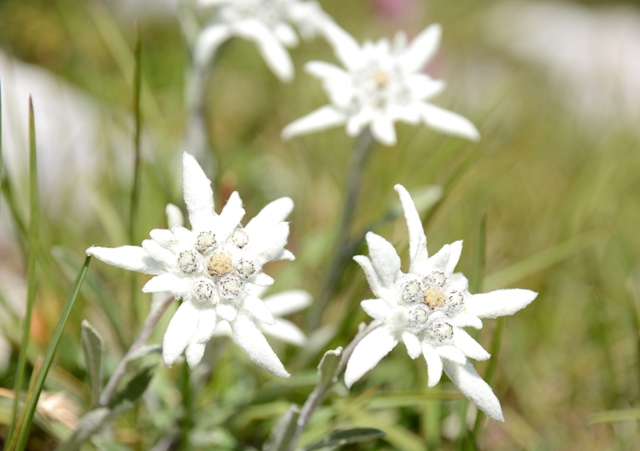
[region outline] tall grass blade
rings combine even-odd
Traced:
[[[483,216],[478,229],[476,245],[476,251],[474,255],[473,265],[469,285],[469,291],[472,293],[479,293],[482,289],[484,274],[485,263],[486,245],[486,216]]]
[[[134,57],[133,86],[133,109],[135,119],[134,142],[134,176],[130,199],[129,232],[129,240],[132,245],[136,245],[136,240],[135,231],[139,199],[141,130],[142,120],[140,100],[141,92],[141,50],[140,27],[139,23],[137,19],[134,26],[135,32]],[[137,275],[133,272],[131,275],[131,322],[133,326],[137,325],[138,317],[136,308],[137,290]],[[132,327],[132,331],[136,328]]]
[[[134,176],[130,199],[129,232],[130,243],[135,244],[136,240],[135,238],[136,219],[139,201],[140,169],[141,126],[141,110],[140,106],[141,84],[141,55],[140,26],[137,20],[134,25],[135,31],[134,55],[135,61],[133,77],[133,111],[135,119],[134,142]]]
[[[19,399],[24,384],[25,370],[31,327],[31,318],[36,292],[36,270],[38,235],[39,207],[37,169],[35,123],[32,98],[30,96],[29,101],[29,178],[30,200],[30,212],[28,238],[27,273],[27,303],[23,326],[23,333],[21,341],[14,385],[15,398],[12,408],[11,421],[6,441],[10,443],[16,430]]]
[[[23,425],[21,425],[16,447],[14,448],[9,447],[9,451],[24,449],[39,397],[43,388],[46,377],[51,366],[72,308],[76,300],[86,275],[91,259],[89,255],[85,260],[83,267],[77,277],[63,310],[46,353],[42,367],[42,369],[38,374],[33,390],[28,393],[25,409],[26,414]]]

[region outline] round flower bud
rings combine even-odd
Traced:
[[[248,279],[252,277],[256,272],[256,266],[253,262],[244,259],[240,259],[234,266],[237,273],[240,277],[244,279]]]
[[[453,327],[449,324],[442,321],[438,321],[432,325],[429,329],[429,335],[436,341],[441,343],[445,343],[453,338]]]
[[[450,293],[447,301],[447,306],[451,312],[455,312],[459,311],[462,307],[464,302],[464,298],[463,294],[457,291],[453,291],[455,292]]]
[[[430,312],[425,306],[421,305],[417,305],[410,307],[407,311],[407,329],[411,332],[417,333],[423,329],[429,318]]]
[[[403,304],[410,304],[418,302],[422,299],[423,286],[417,279],[413,279],[406,282],[402,285],[401,292],[401,300]]]
[[[215,287],[211,281],[207,280],[201,279],[194,284],[193,289],[195,295],[197,299],[202,302],[210,302],[212,299]]]
[[[179,267],[183,272],[188,273],[193,273],[197,268],[197,257],[195,253],[191,251],[182,251],[178,256],[178,260],[177,262]]]
[[[427,284],[433,286],[438,287],[442,287],[445,285],[446,281],[446,277],[444,273],[439,271],[435,271],[428,275],[425,280]]]
[[[239,228],[237,228],[233,233],[231,237],[231,240],[237,247],[242,248],[246,246],[248,244],[249,238],[247,234],[243,229]]]
[[[205,253],[212,250],[216,244],[216,240],[213,232],[208,231],[204,231],[199,234],[197,238],[195,248],[201,253]]]
[[[234,298],[238,296],[242,290],[243,284],[239,277],[231,274],[222,278],[219,283],[220,290],[222,298],[229,300]]]

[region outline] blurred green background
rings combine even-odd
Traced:
[[[567,50],[567,66],[531,56],[561,48],[569,39],[583,37],[587,25],[567,25],[564,36],[542,24],[537,33],[552,37],[535,52],[519,54],[510,41],[535,42],[526,26],[510,38],[505,29],[519,25],[516,15],[499,15],[495,1],[323,2],[322,7],[359,40],[389,37],[400,27],[412,36],[432,22],[444,25],[442,49],[426,71],[447,81],[447,90],[433,102],[471,118],[483,136],[478,144],[442,135],[423,127],[398,125],[399,143],[395,148],[377,146],[365,169],[352,235],[374,223],[398,202],[392,185],[400,183],[412,191],[431,184],[444,187],[443,199],[425,214],[430,253],[460,238],[466,243],[459,269],[472,274],[481,220],[486,217],[485,291],[510,287],[530,288],[541,293],[531,306],[506,321],[493,387],[504,408],[506,423],[488,423],[477,441],[480,449],[631,449],[640,442],[640,156],[638,118],[621,103],[640,98],[640,69],[623,74],[606,60],[592,64],[613,74],[586,77],[574,47],[594,59],[618,49],[593,51],[579,41]],[[283,85],[270,73],[252,43],[234,39],[227,46],[209,80],[205,101],[210,142],[219,166],[214,186],[218,208],[233,189],[241,192],[249,219],[268,201],[285,194],[296,201],[289,247],[298,258],[294,263],[277,263],[267,270],[277,281],[272,291],[301,287],[319,295],[343,203],[345,180],[354,143],[340,128],[283,142],[279,133],[286,124],[328,102],[319,82],[304,73],[303,64],[310,60],[335,61],[327,44],[320,40],[304,41],[290,52],[297,68],[295,82]],[[144,85],[145,157],[142,167],[141,211],[136,230],[139,241],[153,228],[165,227],[164,206],[170,201],[182,207],[180,180],[175,178],[185,120],[183,79],[188,57],[174,13],[122,13],[113,2],[65,0],[0,0],[0,50],[9,56],[43,68],[85,93],[103,110],[117,116],[132,111],[131,68],[134,16],[141,18]],[[325,334],[314,334],[314,345],[301,350],[274,344],[293,378],[281,382],[253,366],[232,342],[222,338],[209,343],[204,368],[194,372],[194,449],[242,449],[261,446],[274,422],[292,402],[302,403],[315,383],[315,368],[324,350],[349,343],[360,321],[370,321],[357,302],[371,296],[360,268],[350,263],[342,275],[341,288],[321,318]],[[336,428],[352,425],[377,427],[388,432],[386,439],[354,449],[455,449],[459,444],[461,397],[447,382],[427,390],[425,362],[410,360],[401,345],[350,391],[338,389],[317,413],[302,441],[307,444]],[[93,201],[87,205],[62,204],[42,217],[37,304],[35,308],[30,366],[44,351],[85,250],[89,245],[116,246],[126,243],[130,180],[117,174],[133,164],[132,138],[114,147],[107,139],[101,148],[87,148],[85,152],[106,152],[114,162],[89,175]],[[47,450],[69,430],[60,417],[67,409],[82,415],[89,406],[79,337],[81,320],[87,317],[105,338],[105,378],[109,376],[149,310],[150,297],[139,293],[132,304],[129,274],[94,261],[80,301],[75,307],[45,390],[69,395],[48,416],[41,412],[29,446]],[[160,366],[142,405],[125,415],[91,445],[99,449],[149,449],[178,426],[180,364],[171,369]],[[2,332],[10,345],[0,376],[0,422],[6,425],[21,323],[8,290],[0,290],[3,307]],[[13,230],[3,242],[1,268],[19,288],[26,267],[19,231]],[[27,218],[26,174],[11,173],[17,207],[13,212],[3,204],[0,219],[10,223]],[[395,243],[406,262],[407,228],[400,219],[376,225],[375,231]],[[574,20],[588,16],[594,30],[608,18],[616,2],[587,1]],[[487,321],[477,340],[488,349],[496,321]],[[640,35],[620,33],[625,47],[640,48]],[[628,3],[620,17],[640,17],[640,9]],[[616,79],[636,80],[620,87],[620,106],[614,96]],[[158,343],[170,316],[166,314],[153,339]],[[70,181],[72,192],[75,174],[62,174],[61,186]],[[311,321],[303,312],[293,318],[300,326]],[[105,309],[112,309],[117,325],[105,318]],[[592,97],[582,103],[578,90],[583,88]],[[596,32],[598,42],[613,43]],[[486,364],[475,364],[482,375]]]

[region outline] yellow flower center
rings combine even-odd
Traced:
[[[423,291],[423,302],[432,310],[439,308],[444,306],[446,301],[446,296],[440,288],[430,286]]]
[[[207,265],[207,269],[210,275],[215,276],[221,277],[230,273],[231,273],[233,268],[231,255],[228,252],[214,252],[211,256],[209,260]]]

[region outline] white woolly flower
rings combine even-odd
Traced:
[[[219,46],[233,36],[241,37],[255,42],[264,60],[277,77],[282,81],[290,81],[294,74],[293,64],[286,48],[298,45],[298,37],[294,25],[304,37],[313,36],[329,17],[323,12],[317,3],[298,0],[199,0],[201,6],[213,6],[217,8],[213,20],[204,28],[196,41],[194,55],[196,64],[202,67],[208,63]]]
[[[381,324],[363,339],[356,347],[347,365],[344,380],[349,387],[371,369],[401,341],[405,344],[408,353],[413,360],[423,354],[428,366],[428,385],[432,387],[439,383],[443,370],[461,392],[490,417],[498,421],[504,421],[499,402],[491,388],[478,374],[467,358],[486,361],[490,356],[462,327],[482,328],[481,318],[494,318],[515,313],[533,301],[538,293],[521,289],[504,289],[482,294],[469,294],[467,280],[462,274],[454,272],[462,250],[461,240],[445,246],[433,256],[428,255],[426,239],[418,212],[408,192],[400,185],[396,185],[405,214],[410,240],[410,265],[407,273],[401,272],[401,261],[392,245],[382,237],[372,233],[366,234],[370,257],[360,256],[353,257],[364,270],[371,289],[377,299],[361,301],[362,308]]]
[[[214,212],[213,194],[210,182],[192,155],[183,153],[183,174],[184,196],[192,229],[183,228],[181,215],[171,207],[166,210],[173,225],[171,229],[155,229],[150,232],[151,239],[142,241],[142,246],[123,246],[116,248],[90,247],[86,252],[109,264],[154,276],[143,287],[143,292],[152,293],[167,292],[183,301],[167,328],[163,342],[163,358],[168,367],[184,352],[191,368],[200,363],[206,344],[220,321],[228,321],[235,341],[255,363],[281,377],[289,376],[278,358],[270,347],[256,323],[276,324],[273,316],[262,300],[255,296],[256,287],[272,285],[273,279],[262,271],[262,266],[272,260],[293,259],[293,255],[284,249],[289,233],[289,225],[284,220],[294,207],[290,198],[281,198],[269,204],[243,228],[241,221],[245,213],[239,195],[234,191],[219,215]]]
[[[305,70],[322,81],[330,99],[331,103],[293,122],[284,129],[282,135],[286,139],[296,135],[309,133],[344,124],[349,135],[353,137],[366,127],[370,127],[374,138],[386,145],[396,144],[395,121],[401,121],[413,124],[421,123],[440,131],[474,140],[479,139],[479,134],[475,126],[464,117],[431,104],[428,100],[440,93],[446,85],[443,81],[433,79],[421,71],[437,51],[442,30],[439,25],[432,25],[419,34],[408,46],[404,32],[397,33],[392,44],[386,38],[374,43],[369,41],[360,46],[353,37],[333,23],[328,23],[322,28],[344,69],[329,63],[315,61],[307,63]]]

